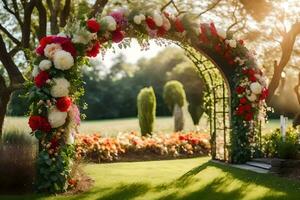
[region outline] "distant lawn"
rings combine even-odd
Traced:
[[[299,200],[300,192],[300,183],[271,175],[261,174],[219,165],[209,162],[209,157],[202,158],[166,161],[139,162],[131,163],[97,164],[90,164],[86,165],[85,170],[95,181],[94,187],[88,192],[72,196],[45,196],[29,195],[20,197],[4,196],[0,196],[0,199],[14,200],[17,199],[32,199],[49,200],[64,199],[75,200],[79,199],[90,200],[126,200],[130,199],[141,200],[177,200],[181,199],[194,200],[235,200],[242,199],[249,200],[256,199],[275,200],[279,199],[294,200]]]
[[[140,130],[138,120],[137,118],[127,118],[123,119],[102,120],[92,121],[86,121],[82,122],[82,124],[80,128],[80,132],[85,134],[100,133],[103,135],[116,135],[120,132],[125,132],[138,131]],[[169,133],[173,131],[173,121],[172,117],[157,117],[155,122],[154,131],[157,132]],[[15,127],[23,129],[28,132],[30,132],[27,122],[27,118],[23,117],[6,117],[5,128],[10,128]],[[270,120],[269,123],[264,126],[263,131],[268,132],[273,129],[279,128],[280,124],[279,125],[279,120]],[[185,131],[195,130],[195,128],[190,117],[186,114],[185,127]],[[203,118],[200,123],[200,129],[202,132],[209,133],[209,126],[207,122],[207,119]],[[291,121],[289,124],[291,125]]]

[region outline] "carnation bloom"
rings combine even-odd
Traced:
[[[163,19],[162,15],[158,12],[157,11],[153,13],[153,19],[157,27],[161,27],[163,24]]]
[[[62,49],[61,45],[59,44],[54,43],[46,45],[46,47],[44,49],[44,55],[49,58],[52,59],[54,55],[57,51]]]
[[[48,119],[50,124],[52,128],[57,128],[65,124],[67,116],[67,112],[62,112],[57,109],[58,108],[52,107],[49,111],[48,115]]]
[[[44,86],[49,78],[49,76],[47,72],[45,71],[40,71],[38,75],[34,78],[34,80],[36,87],[40,88]]]
[[[51,87],[50,92],[52,96],[56,98],[61,97],[68,96],[69,92],[69,89],[70,85],[69,81],[64,78],[53,78],[54,85]]]
[[[47,133],[51,131],[51,127],[48,121],[45,117],[39,116],[30,116],[29,121],[28,123],[30,127],[32,130],[33,131],[40,130]]]
[[[181,33],[185,31],[184,27],[180,19],[178,18],[177,17],[174,23],[175,23],[175,29],[179,32]]]
[[[50,60],[44,59],[46,60],[42,60],[39,64],[39,66],[40,70],[44,71],[50,69],[52,65],[52,62]]]
[[[80,125],[81,120],[80,117],[80,112],[78,108],[75,104],[72,104],[70,110],[69,109],[69,114],[71,122],[75,124],[75,126]]]
[[[94,19],[89,19],[87,22],[87,26],[89,30],[93,33],[95,33],[99,31],[100,29],[100,24]]]
[[[122,31],[117,30],[113,32],[112,37],[112,41],[116,43],[117,43],[121,42],[124,38],[124,34],[125,35],[123,31]]]
[[[92,48],[86,52],[87,56],[91,57],[95,57],[99,54],[100,48],[101,47],[99,42],[97,42],[99,41],[95,42]]]
[[[74,64],[74,60],[72,56],[69,52],[62,50],[58,50],[54,55],[53,60],[55,68],[62,70],[67,70],[71,68]]]
[[[254,82],[250,84],[250,89],[252,93],[257,94],[255,95],[261,94],[262,90],[262,86],[257,82]]]
[[[70,97],[62,97],[58,99],[57,98],[56,105],[57,109],[61,111],[61,112],[65,112],[68,111],[72,103],[72,101]]]
[[[117,27],[117,24],[115,20],[112,16],[104,16],[106,17],[102,18],[102,20],[106,25],[107,23],[107,27],[109,31],[115,31]]]
[[[152,17],[147,17],[146,20],[146,22],[148,26],[151,30],[155,30],[157,27],[155,23],[155,22]]]

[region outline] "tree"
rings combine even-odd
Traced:
[[[51,34],[57,34],[67,23],[68,19],[74,16],[79,17],[81,16],[76,15],[82,13],[80,9],[89,7],[91,11],[88,15],[91,17],[101,13],[108,2],[108,0],[96,0],[94,5],[89,5],[88,1],[70,0],[48,0],[44,2],[40,0],[3,0],[0,5],[1,7],[0,17],[1,21],[0,28],[0,54],[1,68],[5,68],[5,73],[0,74],[0,136],[1,138],[4,119],[7,110],[7,106],[13,92],[25,86],[23,84],[25,80],[23,73],[24,70],[20,67],[18,67],[20,60],[27,60],[27,66],[31,65],[30,60],[31,55],[37,42],[46,35],[48,22],[49,22]]]
[[[183,84],[188,104],[188,110],[190,114],[194,124],[196,127],[199,123],[199,121],[205,110],[203,107],[204,103],[205,84],[203,80],[200,76],[195,66],[190,62],[184,62],[175,66],[171,72],[169,74],[169,78],[173,80],[177,80],[179,81]]]
[[[152,87],[148,87],[150,88],[145,88],[141,89],[137,97],[137,102],[138,114],[139,122],[141,130],[141,134],[144,136],[148,134],[152,134],[153,130],[153,128],[156,112],[156,100],[154,91]]]
[[[167,82],[164,87],[163,93],[163,97],[170,111],[173,111],[174,121],[174,129],[177,133],[177,131],[182,131],[184,127],[184,119],[182,107],[184,106],[186,98],[185,92],[183,86],[179,81],[173,80]]]

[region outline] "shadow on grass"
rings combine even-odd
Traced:
[[[203,164],[192,169],[171,183],[157,186],[155,190],[160,191],[173,187],[181,188],[186,187],[198,181],[198,180],[194,178],[197,174],[204,170],[208,167],[213,167],[217,168],[228,174],[224,177],[216,178],[210,183],[198,190],[190,192],[185,195],[180,195],[180,191],[177,191],[159,198],[161,200],[176,200],[185,199],[189,200],[208,199],[220,200],[231,199],[229,200],[237,199],[241,199],[246,196],[245,189],[252,184],[269,188],[279,193],[276,194],[266,194],[259,199],[268,200],[276,200],[282,199],[287,200],[300,199],[300,182],[290,180],[282,178],[269,174],[260,174],[253,172],[235,168],[228,166],[224,166],[220,164],[214,163],[209,161],[209,162]],[[230,184],[230,179],[235,179],[239,180],[243,182],[240,186],[233,190],[226,192],[220,191]]]
[[[121,185],[115,188],[107,194],[102,197],[101,197],[96,200],[127,200],[132,199],[141,195],[144,194],[151,189],[151,186],[149,184],[145,184],[133,183],[135,184],[125,185]]]

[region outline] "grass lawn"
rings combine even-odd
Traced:
[[[128,118],[124,119],[103,120],[93,121],[83,121],[80,127],[80,132],[85,134],[100,133],[105,136],[109,135],[113,136],[118,134],[120,132],[125,132],[138,131],[140,130],[138,120],[137,118]],[[157,117],[155,123],[154,127],[154,131],[157,132],[169,133],[173,131],[173,119],[170,117]],[[23,129],[28,132],[31,132],[27,124],[28,119],[24,117],[6,117],[4,127],[8,129],[15,127]],[[272,129],[279,128],[280,125],[279,120],[270,120],[269,123],[264,125],[263,130],[265,132],[270,132]],[[190,117],[186,115],[185,126],[185,131],[195,130],[195,128]],[[209,127],[207,121],[204,117],[200,122],[200,129],[202,132],[209,133]],[[291,126],[291,119],[289,124]]]
[[[119,200],[134,199],[149,200],[153,199],[158,200],[175,200],[180,199],[197,200],[201,199],[208,200],[230,200],[243,199],[247,200],[256,199],[263,199],[274,200],[276,199],[299,200],[300,194],[300,183],[266,174],[259,174],[229,167],[209,162],[209,157],[200,158],[166,161],[137,162],[133,163],[95,164],[86,164],[85,170],[95,181],[94,187],[88,192],[72,196],[51,196],[29,195],[20,197],[6,196],[0,196],[0,199],[11,200],[19,199],[30,200],[34,199],[47,200],[65,199],[74,200],[78,199],[91,200]]]

